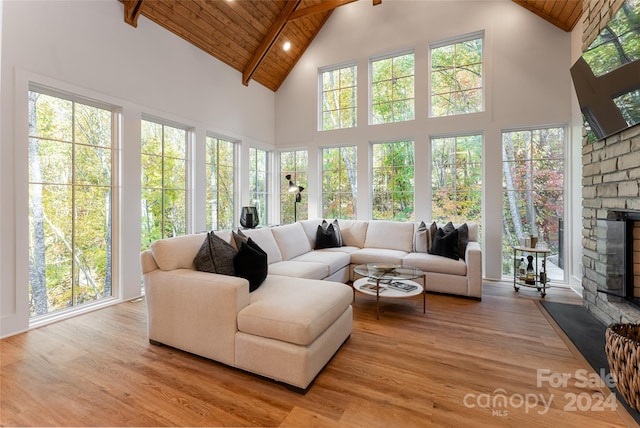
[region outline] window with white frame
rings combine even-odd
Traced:
[[[141,124],[141,211],[141,243],[142,249],[148,248],[155,240],[187,234],[187,192],[186,188],[187,162],[187,129],[167,124],[155,119],[142,119]]]
[[[342,147],[322,148],[322,185],[323,217],[335,219],[356,219],[357,191],[357,146],[346,146]]]
[[[480,112],[484,110],[483,89],[483,43],[484,33],[480,32],[450,41],[432,44],[430,48],[431,80],[430,115],[434,117],[447,116]]]
[[[513,253],[512,246],[519,245],[522,238],[532,235],[537,236],[539,244],[545,246],[551,251],[547,258],[546,272],[551,280],[564,280],[563,262],[564,258],[563,232],[565,215],[564,204],[565,130],[562,126],[545,128],[503,131],[502,137],[503,169],[503,275],[513,275]]]
[[[308,192],[304,192],[300,193],[300,202],[295,202],[296,194],[292,194],[289,190],[289,181],[284,178],[290,174],[292,182],[297,185],[306,188],[308,187],[307,180],[308,158],[308,154],[307,150],[298,150],[296,151],[280,152],[281,187],[280,196],[280,207],[281,223],[292,223],[298,220],[304,220],[308,218]]]
[[[114,150],[117,133],[114,108],[68,94],[32,87],[28,94],[29,212],[29,313],[33,317],[69,309],[113,296],[115,289],[113,282],[114,240],[114,184],[115,165]]]
[[[328,130],[357,127],[357,66],[353,64],[336,68],[326,69],[321,69],[319,73],[320,87],[320,95],[321,105],[320,130]]]
[[[249,148],[249,205],[255,206],[258,212],[259,220],[259,224],[264,225],[268,224],[268,182],[269,178],[268,169],[268,152],[255,148]]]
[[[414,141],[399,141],[397,142],[374,143],[372,149],[372,176],[373,180],[372,187],[372,218],[382,220],[407,221],[414,221]]]
[[[391,123],[415,119],[414,102],[414,85],[415,64],[413,52],[408,52],[387,57],[371,59],[371,124]]]
[[[458,223],[472,221],[481,224],[482,203],[482,135],[466,135],[431,138],[432,170],[432,219],[441,222],[453,221]]]
[[[207,230],[219,230],[230,229],[234,227],[235,211],[235,142],[212,136],[206,136],[206,175],[207,179],[206,194],[206,224]]]

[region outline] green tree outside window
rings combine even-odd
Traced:
[[[323,217],[335,219],[356,219],[357,188],[356,184],[357,180],[357,146],[326,148],[322,150],[322,187]]]
[[[412,140],[388,143],[373,143],[373,162],[372,167],[373,177],[372,218],[382,220],[407,221],[414,221],[414,144]]]

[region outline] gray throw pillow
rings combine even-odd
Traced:
[[[235,244],[235,248],[238,250],[241,248],[241,244],[247,242],[248,238],[239,228],[238,231],[232,231],[233,243]]]
[[[340,247],[344,245],[343,239],[341,233],[341,232],[337,218],[332,223],[337,242]]]
[[[219,237],[213,232],[209,232],[195,258],[194,263],[197,270],[201,271],[226,275],[235,275],[234,265],[233,260],[237,252],[237,250],[223,239]]]
[[[414,241],[413,250],[414,252],[427,253],[429,249],[430,237],[430,232],[423,220],[419,225],[414,234]]]

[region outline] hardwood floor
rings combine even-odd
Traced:
[[[441,295],[427,295],[427,314],[422,314],[422,298],[382,301],[380,321],[375,320],[375,298],[357,293],[354,309],[354,333],[325,368],[306,395],[297,394],[276,383],[208,360],[167,347],[149,345],[146,335],[146,308],[143,300],[121,304],[1,340],[0,421],[2,426],[261,426],[317,427],[464,426],[482,427],[513,426],[611,427],[636,426],[620,405],[618,412],[607,406],[608,390],[585,378],[596,373],[554,327],[536,303],[539,298],[534,289],[514,293],[510,285],[487,284],[482,302]],[[580,304],[580,297],[568,289],[552,288],[547,295],[546,300]],[[554,383],[564,373],[569,374],[567,381]],[[538,376],[538,369],[545,370],[546,376]]]

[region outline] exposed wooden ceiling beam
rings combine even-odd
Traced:
[[[140,16],[144,0],[124,0],[124,18],[125,22],[131,25],[137,29],[137,21],[139,16]]]
[[[292,20],[298,19],[317,13],[335,9],[336,8],[356,1],[358,0],[327,0],[299,10],[294,11],[289,18],[290,22]]]
[[[294,1],[287,1],[285,6],[280,14],[269,29],[263,40],[256,50],[243,71],[243,83],[246,87],[251,79],[251,78],[262,61],[277,38],[284,28],[290,16],[300,3],[302,0],[296,0]]]

